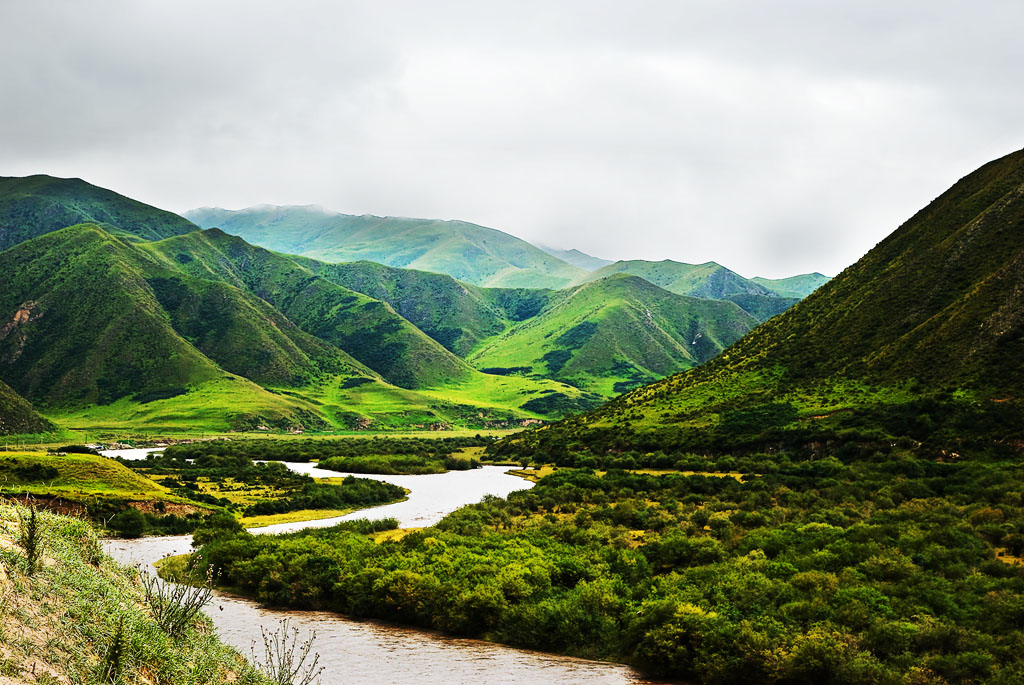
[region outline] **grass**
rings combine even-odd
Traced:
[[[343,516],[363,507],[353,507],[345,509],[310,509],[300,510],[279,514],[242,517],[238,520],[245,528],[256,528],[279,524],[301,522]]]
[[[161,501],[194,504],[187,499],[174,495],[165,487],[108,458],[85,454],[71,454],[56,456],[38,452],[21,452],[17,453],[0,453],[0,477],[8,478],[2,487],[5,492],[47,496],[55,496],[75,501],[85,501],[96,498]],[[56,477],[35,481],[23,481],[15,477],[12,468],[33,466],[54,468],[59,473]]]
[[[23,553],[15,544],[18,508],[0,503],[0,613],[0,682],[101,684],[109,681],[103,672],[115,651],[120,655],[116,683],[152,683],[155,673],[161,682],[262,684],[268,681],[243,660],[242,656],[218,640],[209,619],[201,614],[181,637],[172,638],[162,632],[151,617],[134,570],[119,565],[102,553],[94,530],[83,520],[40,512],[44,533],[44,553],[39,570],[32,576],[25,575]]]

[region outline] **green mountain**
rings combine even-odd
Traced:
[[[586,272],[550,255],[529,243],[497,230],[465,222],[386,217],[344,215],[313,206],[291,207],[258,206],[236,211],[205,208],[186,212],[184,216],[204,228],[218,227],[247,241],[276,251],[303,256],[326,262],[372,261],[392,266],[447,274],[467,283],[495,287],[562,287],[582,277]]]
[[[251,245],[239,237],[229,235],[217,229],[209,229],[141,246],[169,268],[175,268],[198,278],[224,281],[239,289],[250,292],[268,303],[306,332],[345,351],[395,385],[406,388],[434,387],[464,379],[473,372],[470,367],[399,315],[387,304],[334,283],[288,257]]]
[[[387,303],[404,318],[456,355],[464,358],[485,339],[505,331],[508,323],[535,312],[541,305],[537,301],[546,302],[546,290],[486,289],[460,282],[448,275],[393,267],[365,261],[337,264],[329,264],[305,258],[294,258],[297,262],[328,281]],[[521,302],[525,300],[533,305],[524,309]]]
[[[235,425],[248,419],[312,425],[323,424],[312,404],[272,395],[258,384],[297,388],[340,375],[359,377],[373,374],[345,353],[305,333],[262,300],[229,285],[192,278],[157,262],[141,247],[117,237],[93,224],[83,224],[43,235],[0,253],[0,268],[7,278],[0,296],[0,315],[6,323],[0,345],[0,376],[15,389],[47,409],[62,410],[90,405],[109,405],[125,398],[141,404],[183,395],[205,386],[229,387],[222,394],[248,398],[236,404]],[[249,413],[252,406],[261,408],[262,416]],[[232,414],[232,404],[220,407]]]
[[[0,381],[0,435],[46,432],[55,428],[52,424],[35,412],[31,404],[15,392],[12,388]]]
[[[815,272],[810,274],[805,274],[779,279],[771,279],[756,277],[749,280],[773,291],[782,297],[791,298],[801,298],[806,297],[829,280],[828,276]]]
[[[802,298],[794,297],[783,297],[772,295],[766,295],[746,293],[728,295],[723,299],[733,302],[745,311],[754,316],[758,321],[763,322],[785,311],[798,302]]]
[[[613,261],[594,257],[579,250],[575,249],[559,249],[537,244],[539,248],[548,254],[553,256],[572,265],[588,271],[596,271],[596,270],[614,263]]]
[[[757,320],[732,303],[676,295],[635,276],[619,275],[554,293],[541,312],[486,343],[468,359],[477,367],[498,374],[531,374],[555,379],[609,396],[708,360],[756,325]]]
[[[987,164],[958,182],[845,271],[781,315],[761,325],[705,365],[628,393],[590,414],[531,434],[509,449],[605,452],[610,449],[722,451],[774,449],[785,444],[805,447],[902,438],[940,457],[973,440],[1019,450],[1024,428],[1024,150]]]
[[[748,294],[767,296],[776,295],[771,289],[753,282],[714,262],[709,262],[702,264],[689,264],[667,260],[656,262],[640,260],[619,261],[586,275],[580,282],[596,281],[615,274],[624,273],[642,278],[660,287],[677,294],[703,298],[722,299],[733,295]]]
[[[0,251],[40,235],[79,223],[94,223],[102,226],[112,233],[123,233],[145,240],[154,240],[195,230],[196,226],[176,214],[155,208],[78,179],[65,179],[42,175],[25,177],[0,177]]]

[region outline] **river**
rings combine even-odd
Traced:
[[[305,640],[315,631],[314,651],[320,655],[322,683],[405,683],[451,685],[466,683],[591,683],[606,684],[651,683],[626,666],[517,649],[483,641],[448,637],[435,632],[407,628],[375,621],[355,621],[333,613],[264,608],[250,600],[218,591],[207,609],[222,639],[248,656],[254,642],[262,644],[261,626],[273,631],[285,617],[300,631],[300,640]],[[253,533],[270,534],[331,525],[342,519],[396,517],[402,527],[431,526],[451,511],[489,495],[504,497],[514,491],[532,487],[533,483],[509,474],[511,467],[486,466],[479,469],[415,476],[351,474],[397,484],[410,491],[404,502],[363,510],[342,517],[252,529]],[[121,563],[148,567],[165,556],[191,552],[191,535],[124,540],[105,540],[104,549]],[[320,469],[314,464],[288,463],[290,469],[318,477],[336,477],[348,474]],[[144,458],[147,450],[136,450],[130,454],[116,453],[127,458]]]

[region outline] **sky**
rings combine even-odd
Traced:
[[[174,212],[208,205],[235,209],[257,204],[316,204],[346,213],[467,220],[554,247],[576,248],[603,258],[720,262],[748,277],[841,271],[963,175],[986,162],[1024,147],[1023,2],[735,0],[444,2],[102,1],[0,2],[0,176],[43,174],[79,178]]]

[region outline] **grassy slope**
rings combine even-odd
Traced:
[[[144,249],[165,263],[199,278],[221,280],[252,293],[276,308],[305,331],[347,352],[393,384],[408,388],[433,387],[461,379],[473,372],[468,366],[400,316],[388,305],[317,276],[312,270],[290,258],[249,244],[240,238],[212,229],[145,245]]]
[[[284,384],[310,381],[325,373],[353,373],[357,364],[335,349],[302,332],[255,297],[227,287],[221,288],[167,271],[140,250],[91,224],[50,233],[0,253],[0,267],[9,277],[7,286],[0,294],[0,308],[10,323],[0,343],[0,371],[20,392],[42,404],[45,414],[65,410],[97,414],[108,412],[103,406],[130,397],[143,402],[179,394],[169,405],[177,408],[198,399],[181,393],[215,395],[218,388],[229,387],[245,398],[244,406],[221,403],[219,426],[260,422],[323,423],[310,403],[274,396],[248,380],[226,373],[216,362],[238,371],[253,373],[259,380]],[[168,315],[168,277],[176,285],[178,302]],[[164,290],[162,303],[153,286]]]
[[[784,297],[745,293],[726,296],[726,300],[733,302],[761,322],[765,321],[784,312],[798,302],[801,298],[795,297]]]
[[[470,359],[477,367],[530,367],[526,373],[548,376],[606,395],[616,394],[630,385],[649,381],[706,361],[753,327],[758,322],[732,303],[678,296],[633,276],[619,275],[557,293],[539,314],[496,339],[487,341]]]
[[[18,452],[0,452],[0,476],[4,477],[3,490],[6,494],[18,493],[57,496],[76,501],[87,501],[93,497],[132,500],[161,501],[187,503],[185,499],[172,495],[168,489],[109,458],[94,455],[70,453],[66,455],[50,456],[44,453]],[[56,478],[48,478],[44,481],[20,480],[11,469],[18,467],[31,467],[36,465],[56,468],[59,474]]]
[[[162,632],[151,617],[136,579],[137,572],[118,565],[100,551],[95,532],[83,520],[41,512],[39,516],[44,530],[44,549],[41,568],[31,576],[24,574],[24,553],[16,544],[19,514],[26,513],[6,504],[0,506],[0,612],[4,616],[0,633],[0,681],[7,683],[75,682],[90,685],[109,682],[102,673],[103,665],[120,624],[124,638],[122,660],[124,667],[117,682],[148,683],[157,672],[162,682],[214,683],[233,682],[254,684],[268,682],[236,652],[218,640],[207,617],[202,617],[181,636],[173,639]]]
[[[40,235],[79,223],[96,223],[118,228],[127,233],[145,240],[154,240],[195,230],[195,225],[175,214],[149,206],[78,179],[64,179],[41,175],[25,177],[0,177],[0,251]]]
[[[12,388],[0,381],[0,435],[34,433],[39,433],[52,430],[54,426],[35,411],[30,403],[15,392]]]
[[[774,295],[772,291],[761,285],[757,284],[714,262],[695,265],[666,260],[657,262],[640,260],[619,261],[588,274],[581,282],[600,280],[611,275],[622,273],[638,276],[673,293],[695,297],[720,299],[739,294]]]
[[[749,279],[753,282],[763,286],[777,293],[782,297],[793,298],[801,298],[805,297],[831,279],[821,273],[815,272],[779,279],[772,279],[757,277]]]
[[[185,215],[204,228],[217,227],[264,247],[329,262],[372,261],[394,266],[448,274],[464,282],[494,287],[562,287],[581,277],[584,270],[566,263],[519,239],[500,231],[464,222],[335,214],[313,207],[269,207],[263,206],[234,211],[215,209],[192,210]]]
[[[1024,360],[1024,157],[1024,150],[987,164],[953,186],[849,268],[787,312],[761,325],[706,365],[629,393],[587,416],[548,428],[526,442],[593,444],[596,431],[618,435],[617,443],[641,446],[713,446],[728,436],[778,436],[780,431],[802,428],[814,432],[842,426],[944,440],[975,434],[1007,440],[1021,439]],[[920,415],[903,424],[893,424],[892,416],[912,412]],[[932,405],[920,405],[920,397],[933,398]]]

